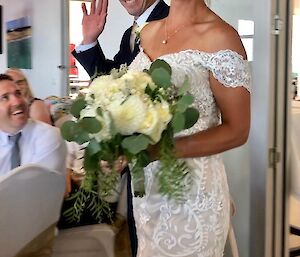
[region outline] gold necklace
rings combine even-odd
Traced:
[[[190,23],[186,23],[179,26],[170,34],[168,32],[167,28],[167,24],[168,18],[166,18],[164,26],[164,33],[165,31],[164,36],[166,37],[162,40],[162,44],[167,44],[169,39],[175,35],[181,30],[189,24]]]

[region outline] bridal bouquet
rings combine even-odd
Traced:
[[[143,168],[150,163],[147,150],[150,145],[158,145],[159,152],[160,168],[157,174],[160,193],[176,200],[182,200],[191,180],[189,176],[189,170],[184,161],[176,158],[174,152],[174,134],[194,125],[199,115],[198,111],[191,106],[193,98],[188,92],[188,80],[186,79],[180,87],[175,87],[171,82],[171,67],[165,62],[161,60],[154,61],[149,69],[140,72],[128,71],[126,66],[122,66],[119,70],[112,70],[111,74],[99,76],[94,79],[85,94],[78,97],[71,107],[71,113],[76,119],[64,123],[61,129],[63,137],[67,140],[86,145],[84,156],[84,167],[86,174],[79,191],[73,196],[76,200],[73,208],[67,211],[66,215],[78,220],[84,208],[91,208],[96,218],[100,218],[103,213],[110,214],[107,200],[116,191],[120,175],[115,169],[115,161],[121,156],[126,156],[131,169],[134,190],[136,196],[144,194],[144,175]],[[100,164],[104,161],[108,165],[109,169]],[[90,206],[85,206],[86,201],[89,197]]]

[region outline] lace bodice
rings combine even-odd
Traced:
[[[187,75],[190,85],[190,92],[195,98],[194,103],[194,107],[199,110],[199,120],[191,129],[181,132],[180,135],[192,134],[199,131],[218,125],[220,121],[219,109],[218,109],[209,84],[209,71],[223,85],[226,87],[245,87],[249,92],[251,83],[250,74],[250,69],[248,61],[244,60],[242,56],[231,50],[223,50],[213,53],[209,53],[196,50],[185,50],[180,52],[164,55],[158,58],[166,61],[172,68],[172,83],[177,86],[180,86]],[[152,62],[142,48],[139,54],[130,66],[130,70],[139,70],[149,68]]]

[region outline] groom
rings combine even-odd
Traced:
[[[92,76],[96,73],[108,73],[113,68],[119,68],[121,64],[125,64],[125,62],[128,66],[139,52],[139,47],[135,40],[131,39],[133,35],[132,30],[132,26],[125,31],[121,40],[119,52],[115,55],[113,60],[107,60],[97,40],[104,28],[106,20],[108,0],[99,0],[96,7],[96,0],[92,0],[90,13],[88,14],[84,3],[82,7],[83,11],[82,31],[83,29],[83,41],[72,53],[85,69],[90,76]],[[169,6],[162,0],[119,0],[128,13],[134,17],[134,21],[140,26],[146,22],[165,18],[168,14],[169,10]],[[131,245],[132,256],[135,257],[137,252],[137,239],[132,207],[131,180],[130,173],[128,172],[127,188],[128,194],[127,204],[128,208],[128,222]],[[131,45],[132,41],[135,44]]]

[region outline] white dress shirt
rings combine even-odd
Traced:
[[[59,129],[42,122],[30,120],[21,131],[22,134],[19,140],[19,144],[21,161],[21,165],[28,164],[38,164],[63,173],[66,171],[65,165],[66,157],[66,146],[64,141],[61,136]],[[13,145],[7,137],[10,135],[0,130],[0,177],[8,173],[11,169],[11,153]]]
[[[146,22],[151,13],[159,2],[161,0],[156,0],[154,4],[153,4],[144,11],[135,21],[138,25],[139,26],[144,25]],[[92,48],[93,47],[97,44],[97,41],[94,42],[89,44],[81,45],[83,44],[81,44],[76,47],[75,50],[78,53],[85,51]]]

